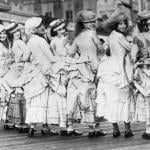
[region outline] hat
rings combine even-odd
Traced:
[[[40,17],[31,17],[33,18],[29,18],[25,23],[25,29],[29,29],[36,28],[41,24],[42,20],[42,18]]]
[[[147,24],[150,24],[150,19],[148,19],[147,22]]]
[[[1,24],[0,25],[0,33],[5,30],[4,26]]]
[[[123,13],[117,13],[116,15],[116,13],[111,16],[110,15],[110,19],[109,17],[106,21],[103,21],[101,25],[104,30],[111,28],[110,29],[112,28],[110,27],[116,23],[118,23],[129,18],[127,16],[126,14],[122,12]]]
[[[63,28],[65,25],[64,19],[58,19],[53,21],[48,25],[52,28],[53,28],[54,31],[58,31],[58,30]]]
[[[12,34],[20,30],[21,29],[17,23],[11,23],[7,26],[6,27],[5,29],[11,34]]]
[[[139,19],[150,19],[150,11],[143,11],[139,13],[138,16]]]
[[[138,66],[145,65],[150,65],[150,58],[148,58],[140,60]]]
[[[132,5],[128,3],[123,1],[124,0],[119,0],[117,4],[119,5],[123,5],[125,7],[129,9],[132,9]]]
[[[97,20],[96,14],[94,12],[86,10],[82,11],[81,10],[78,14],[78,18],[80,18],[80,21],[84,23],[88,23],[93,22]]]

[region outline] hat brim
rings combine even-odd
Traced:
[[[64,26],[65,28],[65,23],[63,23],[61,24],[52,30],[57,31],[63,28]]]
[[[83,23],[87,23],[94,22],[98,19],[96,18],[93,19],[88,21],[82,21]]]
[[[20,27],[16,27],[15,29],[9,31],[10,34],[12,34],[16,32],[21,30],[21,28]]]

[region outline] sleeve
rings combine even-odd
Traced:
[[[122,47],[124,47],[127,51],[131,51],[132,46],[126,39],[123,35],[118,37],[119,43]]]
[[[23,61],[29,61],[30,60],[31,52],[28,47],[29,46],[25,46],[28,48],[24,51],[23,57]]]
[[[78,52],[78,47],[76,43],[76,40],[74,40],[74,41],[68,50],[68,55],[73,56]]]
[[[61,57],[55,56],[53,55],[50,49],[50,47],[48,43],[47,44],[46,39],[45,41],[44,38],[42,43],[41,41],[39,46],[41,50],[45,56],[50,62],[54,62],[61,61],[60,58]]]
[[[28,52],[28,49],[26,45],[23,41],[19,40],[16,44],[15,48],[14,46],[15,49],[13,51],[15,52],[16,62],[25,61],[27,60],[24,58],[24,54],[27,50]]]
[[[55,43],[54,43],[52,39],[50,46],[50,49],[53,55],[55,55],[56,47]]]
[[[103,54],[105,51],[102,44],[97,35],[96,32],[93,32],[92,35],[92,40],[96,47],[98,52],[99,53]]]

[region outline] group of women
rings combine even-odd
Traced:
[[[27,130],[28,136],[33,136],[34,132],[40,128],[42,134],[58,135],[58,133],[50,129],[50,125],[59,125],[61,129],[59,133],[63,136],[78,135],[82,135],[82,133],[75,129],[73,125],[75,120],[80,120],[81,123],[86,123],[89,127],[88,137],[92,137],[105,136],[106,134],[100,129],[100,123],[96,118],[103,117],[113,124],[113,137],[115,138],[121,135],[117,122],[124,121],[125,127],[124,137],[128,138],[134,136],[130,127],[130,121],[146,121],[146,131],[143,135],[144,138],[150,138],[150,119],[149,114],[150,110],[149,97],[149,66],[148,36],[148,31],[143,31],[137,35],[133,34],[131,42],[127,39],[128,17],[123,13],[116,15],[115,19],[108,21],[112,31],[107,41],[103,43],[98,37],[96,30],[96,19],[96,15],[90,11],[80,11],[77,15],[74,40],[70,43],[65,27],[66,25],[63,19],[56,19],[50,22],[47,31],[40,17],[33,17],[28,19],[25,24],[25,33],[27,37],[25,42],[21,37],[21,30],[15,22],[5,27],[0,24],[0,87],[1,91],[0,100],[0,116],[5,125],[12,124],[17,127],[23,124],[27,124]],[[49,40],[48,30],[50,28],[51,37]],[[140,20],[140,24],[145,18]]]

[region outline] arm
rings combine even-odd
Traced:
[[[92,32],[92,40],[97,49],[97,51],[99,54],[103,54],[105,51],[102,44],[99,39],[96,33],[97,32]]]
[[[73,43],[70,47],[70,49],[68,49],[68,55],[73,57],[77,52],[78,51],[78,47],[76,43],[76,41],[75,39]]]

